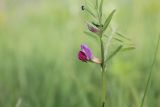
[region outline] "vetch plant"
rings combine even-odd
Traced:
[[[92,37],[98,38],[99,42],[100,49],[101,51],[99,52],[101,56],[101,58],[98,58],[94,56],[91,50],[87,45],[83,44],[81,45],[81,49],[78,53],[78,59],[84,62],[92,62],[97,64],[101,66],[101,68],[100,70],[102,74],[102,96],[101,107],[105,107],[106,103],[106,76],[107,66],[109,62],[118,52],[123,51],[134,49],[134,47],[130,40],[131,39],[129,39],[120,33],[116,31],[111,30],[111,34],[106,34],[105,30],[106,31],[110,27],[109,25],[116,10],[114,9],[108,16],[105,20],[103,20],[105,16],[104,15],[102,10],[103,4],[103,0],[96,0],[94,9],[93,9],[87,5],[87,2],[85,2],[86,4],[81,7],[82,9],[82,11],[86,12],[91,18],[92,21],[87,21],[87,24],[88,30],[83,32],[86,34]],[[113,42],[116,42],[116,47],[112,47]],[[111,52],[111,48],[115,50],[112,50]]]

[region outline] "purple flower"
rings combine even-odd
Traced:
[[[101,61],[97,58],[94,56],[93,56],[92,52],[88,46],[84,44],[81,45],[81,50],[79,51],[78,56],[79,60],[80,60],[84,62],[90,61],[98,64],[101,64]]]
[[[89,30],[94,33],[98,33],[100,31],[99,28],[98,28],[92,24],[87,24]]]
[[[87,62],[88,61],[87,58],[86,54],[82,51],[79,51],[78,56],[79,60],[84,61],[82,62]]]
[[[81,51],[79,51],[78,56],[79,60],[86,62],[92,59],[93,55],[91,51],[88,47],[87,45],[83,44],[81,46]]]

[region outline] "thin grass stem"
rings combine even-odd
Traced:
[[[148,90],[150,86],[150,83],[153,70],[154,64],[155,64],[158,51],[160,40],[160,34],[158,40],[156,47],[155,52],[154,54],[152,63],[150,68],[149,75],[147,81],[147,82],[144,93],[141,103],[140,107],[143,107],[144,103]]]

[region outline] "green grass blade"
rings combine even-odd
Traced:
[[[119,42],[123,43],[124,42],[120,39],[115,37],[113,37],[113,39]],[[108,38],[107,34],[106,36],[105,34],[104,37]]]
[[[95,10],[96,9],[98,9],[98,0],[96,0]]]
[[[123,41],[118,38],[114,37],[113,39],[119,42],[123,43]]]
[[[94,14],[89,8],[85,7],[85,11],[95,18],[97,17],[94,15]]]
[[[135,47],[133,46],[131,46],[129,47],[124,48],[120,51],[129,51],[135,49]]]
[[[147,82],[144,93],[141,103],[140,107],[143,107],[146,96],[149,88],[152,74],[154,65],[155,64],[158,51],[160,40],[160,34],[158,40],[156,47],[155,52],[154,54],[152,63],[150,69],[149,75],[147,81]]]
[[[105,61],[105,63],[115,56],[118,52],[122,49],[123,45],[118,46],[120,47],[116,47],[118,48],[114,51],[112,53]]]
[[[115,34],[129,41],[132,41],[130,39],[126,37],[122,34],[118,32],[115,32]]]
[[[93,38],[97,41],[99,41],[98,37],[99,36],[91,32],[84,31],[85,34]]]
[[[103,31],[105,31],[110,23],[113,16],[116,10],[113,10],[109,15],[106,20],[104,24],[104,26],[102,30]]]
[[[99,13],[101,19],[102,16],[102,8],[104,0],[101,0],[99,8]]]

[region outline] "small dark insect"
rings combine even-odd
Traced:
[[[98,28],[101,26],[102,27],[104,26],[102,25],[97,24],[93,22],[91,23]]]
[[[81,8],[84,12],[85,8],[82,4]]]

